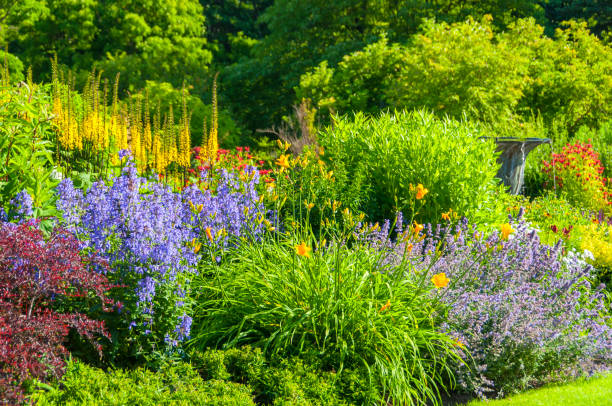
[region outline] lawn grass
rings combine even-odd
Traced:
[[[566,385],[545,387],[527,392],[504,399],[487,401],[471,401],[467,406],[481,406],[484,404],[496,406],[503,406],[507,405],[518,406],[549,406],[553,405],[590,406],[597,406],[612,405],[612,373],[605,376],[586,380],[579,380]]]

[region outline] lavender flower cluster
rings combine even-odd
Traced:
[[[228,244],[232,238],[245,234],[256,235],[264,230],[262,225],[253,219],[265,216],[264,207],[259,201],[255,188],[259,180],[258,171],[248,167],[241,176],[225,171],[221,174],[216,193],[191,185],[180,193],[173,192],[169,186],[139,176],[129,154],[121,175],[108,181],[96,181],[85,194],[75,187],[69,178],[63,180],[58,187],[57,208],[62,214],[66,226],[84,241],[86,247],[96,251],[110,263],[115,282],[125,285],[134,292],[135,304],[129,328],[139,327],[146,335],[153,331],[165,338],[166,343],[174,344],[189,337],[191,322],[188,306],[189,276],[196,272],[202,254],[201,245],[222,246]],[[159,325],[171,325],[163,331],[155,331],[153,314],[158,313],[171,314],[174,321],[164,320]],[[158,294],[164,296],[165,309],[155,300]],[[168,304],[168,296],[174,299]],[[127,156],[123,151],[120,158]]]
[[[537,231],[521,220],[511,219],[512,232],[506,240],[498,231],[486,237],[464,219],[454,226],[426,226],[420,236],[414,234],[413,229],[403,227],[401,216],[396,222],[395,239],[388,238],[391,225],[387,221],[380,230],[365,237],[369,245],[384,253],[384,262],[395,266],[404,264],[409,272],[422,276],[427,283],[433,274],[444,273],[450,280],[450,285],[437,291],[437,298],[448,304],[448,313],[441,327],[457,339],[458,346],[466,349],[466,365],[457,365],[456,372],[460,387],[483,397],[494,395],[501,396],[508,392],[533,386],[570,375],[587,374],[610,367],[612,360],[612,329],[603,286],[593,287],[590,282],[594,270],[579,254],[565,252],[561,242],[552,247],[541,243]]]

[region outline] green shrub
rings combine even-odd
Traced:
[[[326,157],[324,149],[319,148],[317,152],[313,147],[307,147],[299,157],[291,160],[291,170],[276,175],[277,182],[272,196],[274,207],[278,211],[286,226],[308,223],[315,233],[328,225],[337,226],[352,226],[344,221],[349,219],[341,213],[347,209],[355,214],[351,219],[359,216],[363,219],[360,209],[366,205],[370,197],[371,189],[369,185],[365,162],[356,162],[348,171],[344,162],[336,161],[330,165],[324,161]]]
[[[40,405],[91,405],[95,404],[110,405],[192,405],[223,406],[228,405],[245,406],[254,405],[248,386],[216,380],[203,381],[197,373],[189,364],[183,363],[164,366],[158,373],[140,368],[129,371],[118,370],[106,372],[79,362],[72,361],[68,365],[66,373],[60,384],[54,387],[46,386],[46,390],[39,390],[30,397]]]
[[[54,136],[50,121],[52,116],[50,106],[51,102],[49,88],[36,85],[31,83],[19,86],[6,84],[4,80],[0,86],[0,120],[2,124],[0,128],[0,207],[7,205],[16,194],[24,190],[33,198],[33,209],[35,217],[42,217],[54,214],[54,188],[57,182],[53,175],[53,145],[52,140]]]
[[[445,311],[430,296],[430,284],[425,288],[417,278],[382,263],[380,256],[356,243],[351,248],[336,241],[322,249],[323,241],[316,245],[321,248],[311,254],[307,243],[288,240],[277,242],[268,239],[255,243],[242,245],[220,266],[207,270],[208,277],[195,279],[198,307],[194,313],[193,345],[197,348],[217,347],[230,348],[248,344],[261,348],[266,356],[296,356],[307,359],[319,358],[322,370],[335,371],[341,376],[343,369],[366,370],[363,381],[354,376],[346,381],[346,386],[362,387],[364,381],[368,381],[367,388],[360,390],[368,396],[378,390],[374,399],[367,399],[365,403],[390,401],[399,404],[415,404],[428,399],[436,403],[443,378],[448,371],[446,363],[449,358],[456,359],[453,340],[437,330],[437,317]]]
[[[386,38],[345,56],[337,66],[331,66],[325,61],[301,76],[296,92],[298,99],[309,98],[318,108],[344,114],[354,111],[373,112],[382,108],[409,109],[427,108],[438,114],[460,119],[463,115],[489,123],[502,122],[509,119],[529,120],[534,116],[541,117],[548,128],[559,124],[570,134],[574,134],[582,124],[596,128],[610,117],[612,102],[612,48],[591,34],[584,23],[571,22],[556,31],[554,38],[544,36],[544,29],[532,19],[518,19],[503,31],[496,30],[489,15],[479,21],[469,18],[464,22],[448,23],[426,19],[420,32],[405,43],[388,43]]]
[[[451,209],[460,214],[476,220],[490,220],[499,216],[499,210],[494,204],[498,189],[496,177],[497,167],[494,142],[478,138],[490,134],[470,122],[437,119],[430,113],[415,111],[381,115],[373,119],[359,113],[351,119],[345,117],[337,118],[333,126],[326,129],[320,134],[320,143],[325,146],[331,167],[342,165],[348,172],[347,179],[357,178],[363,174],[353,172],[358,168],[366,172],[367,182],[372,189],[362,209],[374,219],[393,218],[395,212],[399,210],[411,215],[414,199],[411,187],[422,183],[429,191],[417,216],[420,221],[436,223],[440,221],[441,214]]]
[[[204,352],[196,351],[191,355],[191,361],[203,378],[245,383],[253,389],[255,398],[258,403],[281,405],[339,405],[347,403],[339,398],[339,390],[335,387],[336,374],[329,372],[322,372],[317,369],[319,363],[315,360],[305,361],[297,357],[285,358],[278,358],[272,361],[267,360],[260,349],[247,346],[240,348],[234,348],[226,350],[209,350]]]

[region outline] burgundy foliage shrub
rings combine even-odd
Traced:
[[[76,310],[87,309],[96,304],[108,311],[113,302],[104,295],[110,287],[104,274],[93,270],[94,265],[102,268],[106,266],[100,260],[80,254],[80,242],[66,231],[57,230],[47,239],[34,223],[16,224],[0,222],[0,399],[11,404],[23,401],[23,381],[35,378],[42,381],[61,376],[65,364],[64,360],[68,352],[63,344],[71,328],[94,344],[100,353],[101,346],[97,341],[102,336],[109,338],[103,322],[93,320]]]

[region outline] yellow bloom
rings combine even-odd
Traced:
[[[194,253],[196,253],[196,255],[199,251],[201,247],[201,244],[199,243],[197,243],[194,248]]]
[[[314,203],[309,203],[306,201],[304,201],[304,204],[307,210],[311,210],[314,206]]]
[[[509,236],[512,232],[514,232],[510,224],[506,223],[506,224],[501,225],[501,232],[502,238],[503,240],[507,240]]]
[[[424,188],[425,187],[421,184],[418,184],[416,188],[416,199],[419,200],[421,199],[429,192],[428,189]]]
[[[290,167],[289,156],[284,154],[277,159],[275,163],[282,168],[288,169]]]
[[[465,349],[465,344],[457,338],[455,338],[454,343],[454,345],[460,347],[461,349]]]
[[[205,232],[209,240],[212,242],[214,241],[214,239],[211,232],[211,228],[210,227],[206,227]]]
[[[434,284],[436,288],[442,288],[447,286],[450,280],[446,277],[445,273],[441,273],[434,275],[431,279],[432,283]]]
[[[445,220],[450,221],[450,214],[448,211],[447,213],[443,213],[442,215],[442,219]]]
[[[311,248],[304,242],[303,242],[300,244],[295,246],[296,255],[303,256],[310,258],[310,256]]]
[[[422,231],[424,227],[423,225],[418,223],[415,221],[413,226],[414,234],[417,235]]]
[[[413,244],[409,243],[407,245],[406,243],[405,249],[407,253],[410,253],[413,249]]]
[[[381,312],[385,311],[389,309],[391,304],[390,301],[391,300],[387,300],[386,304],[385,304],[380,308],[379,312]]]

